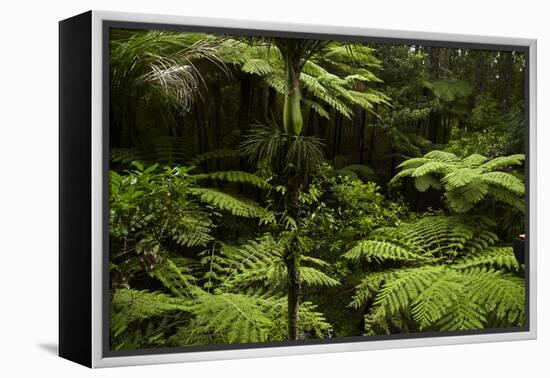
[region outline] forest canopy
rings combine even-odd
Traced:
[[[524,53],[509,51],[284,38],[217,35],[201,33],[113,29],[110,35],[109,96],[110,187],[109,206],[110,348],[116,350],[269,342],[441,331],[461,331],[523,327],[525,323],[525,268],[511,247],[525,230],[525,180]]]

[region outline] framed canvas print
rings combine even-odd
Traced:
[[[536,41],[527,39],[430,33],[91,11],[60,22],[60,356],[90,367],[114,366],[528,339],[536,338]]]

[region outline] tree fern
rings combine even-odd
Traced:
[[[342,256],[350,261],[362,260],[368,262],[377,261],[376,271],[368,271],[363,279],[355,288],[355,292],[349,305],[355,308],[371,305],[365,319],[365,331],[369,334],[388,332],[400,327],[410,328],[412,323],[420,330],[460,330],[492,327],[491,315],[502,324],[518,326],[524,324],[524,279],[506,271],[516,272],[521,269],[509,247],[494,247],[499,239],[488,229],[493,223],[485,217],[429,216],[394,228],[381,228],[372,233],[370,239],[361,241]],[[394,261],[399,261],[402,267],[395,268]]]
[[[380,81],[370,69],[375,66],[367,62],[377,61],[369,50],[364,50],[363,47],[343,48],[349,54],[354,50],[362,50],[361,55],[366,60],[358,60],[353,68],[354,74],[341,77],[333,73],[325,63],[324,54],[328,51],[338,51],[342,46],[335,44],[328,44],[323,51],[323,56],[314,56],[304,62],[304,66],[299,78],[300,84],[305,93],[303,102],[322,117],[328,118],[328,113],[324,106],[332,108],[347,118],[351,118],[353,114],[352,106],[357,105],[367,109],[372,109],[374,104],[387,103],[389,99],[384,94],[368,87],[369,83]],[[240,52],[240,56],[232,61],[239,65],[243,72],[261,77],[270,87],[280,94],[284,96],[285,87],[284,66],[281,55],[273,52],[265,45],[255,44],[253,50],[245,44],[235,44],[234,47]],[[330,55],[343,61],[336,62],[331,60],[331,64],[349,67],[348,72],[351,68],[349,59],[342,57],[341,52]],[[357,81],[363,83],[363,89],[359,91],[355,89]]]
[[[482,200],[491,199],[511,206],[522,211],[525,187],[521,179],[511,173],[498,170],[520,165],[523,161],[524,155],[514,155],[506,157],[498,157],[490,161],[482,155],[475,154],[462,159],[451,153],[442,151],[432,151],[420,158],[413,158],[405,161],[398,166],[401,170],[390,182],[394,183],[405,177],[411,177],[415,179],[415,186],[420,191],[425,191],[431,188],[437,189],[444,188],[446,200],[450,209],[458,213],[464,213],[469,211]]]

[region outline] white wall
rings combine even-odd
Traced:
[[[545,107],[550,101],[550,74],[546,74],[545,65],[549,63],[550,22],[544,0],[505,1],[459,0],[452,1],[392,0],[379,1],[357,0],[322,1],[277,0],[263,1],[226,0],[176,1],[152,0],[45,1],[7,0],[2,3],[0,45],[0,222],[0,278],[1,282],[0,313],[0,375],[5,377],[34,376],[81,377],[85,376],[112,377],[128,374],[137,377],[155,376],[292,377],[384,376],[433,377],[499,376],[503,377],[542,376],[550,358],[548,301],[545,297],[550,275],[546,272],[543,213],[548,210],[544,194],[548,186],[547,166],[550,162],[549,133],[546,125],[549,113]],[[234,361],[110,369],[93,372],[56,357],[54,352],[57,341],[57,48],[57,21],[89,9],[96,9],[326,24],[395,29],[527,37],[539,39],[539,225],[539,341],[408,349]]]

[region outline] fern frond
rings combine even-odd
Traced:
[[[436,178],[429,174],[426,175],[418,177],[415,178],[414,183],[415,186],[418,191],[423,192],[427,191],[430,187],[437,190],[441,189],[441,185],[439,181]]]
[[[445,186],[446,190],[450,190],[461,187],[468,184],[473,180],[480,175],[480,171],[475,169],[467,168],[459,168],[444,176],[441,181]]]
[[[514,154],[516,155],[504,156],[498,157],[487,162],[482,165],[481,168],[484,172],[489,172],[508,167],[515,165],[521,165],[525,159],[525,154]]]
[[[490,188],[486,181],[484,181],[479,175],[471,180],[468,184],[448,190],[445,196],[449,207],[454,211],[458,213],[465,213],[472,209],[476,203],[485,198]]]
[[[262,342],[267,341],[273,322],[266,314],[269,307],[273,305],[273,299],[257,297],[240,294],[224,293],[216,294],[202,293],[190,310],[195,317],[190,326],[185,328],[177,337],[181,343],[195,345],[208,335],[219,343],[233,343]]]
[[[457,290],[454,294],[454,298],[451,306],[447,308],[444,315],[434,324],[433,328],[443,331],[449,331],[468,330],[481,329],[485,328],[486,316],[486,310],[481,306],[472,300],[468,294],[462,290]]]
[[[442,319],[450,308],[454,306],[457,300],[458,294],[462,289],[461,283],[456,282],[456,275],[451,272],[447,272],[440,276],[418,296],[412,306],[412,312],[413,318],[419,325],[421,330],[426,328]]]
[[[525,320],[525,283],[522,278],[511,274],[484,268],[474,268],[464,271],[464,279],[467,280],[467,288],[472,297],[475,302],[487,309],[487,311],[496,315],[496,317],[511,324],[517,324],[522,325]]]
[[[274,71],[273,67],[272,67],[267,60],[261,59],[248,59],[246,63],[242,65],[241,70],[247,73],[254,74],[261,76],[265,76],[273,73]]]
[[[167,231],[172,237],[172,239],[180,245],[189,247],[200,246],[205,246],[215,238],[210,234],[213,227],[212,221],[201,213],[197,212],[190,212],[186,214],[181,214],[176,223],[173,227],[169,227]]]
[[[465,166],[466,167],[475,168],[488,161],[488,158],[480,154],[475,154],[475,153],[471,155],[470,155],[462,160],[461,165]]]
[[[301,279],[305,285],[309,286],[330,287],[335,287],[340,285],[340,282],[319,270],[313,267],[301,266],[300,269],[300,275]]]
[[[370,240],[366,240],[364,241],[360,241],[357,245],[347,252],[343,254],[343,257],[350,260],[364,260],[368,262],[374,261],[378,262],[387,260],[400,261],[423,261],[427,259],[416,252],[394,244],[384,241]]]
[[[143,157],[141,153],[134,149],[126,148],[110,148],[110,157],[113,162],[121,163],[127,165],[131,163],[132,161],[143,160]]]
[[[148,275],[157,279],[177,297],[190,297],[197,284],[195,277],[192,276],[191,270],[187,264],[188,260],[181,258],[170,258],[162,256],[158,256],[153,270]]]
[[[519,197],[512,193],[499,187],[491,187],[489,191],[491,197],[497,201],[508,205],[524,214],[526,209],[525,206],[525,202],[524,198]]]
[[[191,188],[190,192],[198,196],[202,202],[206,203],[216,208],[227,211],[236,216],[251,218],[272,218],[272,214],[271,214],[256,203],[247,199],[239,199],[231,195],[214,189],[204,188]]]
[[[110,328],[115,336],[121,335],[132,322],[147,319],[156,316],[162,316],[171,313],[181,311],[188,311],[190,308],[190,303],[187,299],[171,297],[165,294],[154,292],[143,291],[132,289],[118,289],[112,294],[111,301],[111,313],[110,320],[111,324]]]
[[[440,161],[431,161],[420,166],[412,171],[411,177],[419,177],[424,175],[437,173],[441,174],[445,174],[450,173],[452,169],[452,165],[446,162]]]
[[[326,119],[330,119],[330,115],[325,109],[323,106],[316,102],[308,99],[302,99],[302,102],[308,107],[312,109],[320,116]]]
[[[354,308],[359,308],[365,305],[376,296],[380,289],[382,284],[387,277],[392,271],[380,271],[378,272],[368,272],[358,285],[355,287],[355,291],[351,301],[348,306]]]
[[[433,161],[441,162],[450,164],[454,164],[458,162],[460,160],[456,155],[452,153],[439,150],[433,150],[424,155],[424,157]]]
[[[418,158],[414,158],[408,159],[397,165],[397,168],[404,170],[412,168],[417,168],[422,165],[431,161],[429,158],[425,157],[416,157]]]
[[[415,301],[422,292],[433,284],[444,272],[444,268],[437,266],[423,266],[425,267],[404,269],[396,271],[386,278],[385,284],[376,297],[374,304],[374,309],[368,314],[368,327],[371,327],[377,323],[384,322],[386,318],[395,314],[398,312],[407,308]]]
[[[153,142],[155,154],[155,160],[160,162],[169,163],[179,163],[185,161],[188,153],[189,141],[185,138],[181,137],[165,136],[162,136],[155,138]]]
[[[494,185],[513,193],[519,196],[523,196],[525,193],[525,186],[522,181],[513,175],[509,173],[505,172],[489,172],[481,175],[481,177],[486,183]]]
[[[494,247],[470,253],[456,262],[452,267],[458,269],[466,269],[474,267],[490,267],[515,271],[519,271],[521,267],[514,255],[513,251],[511,247]]]

